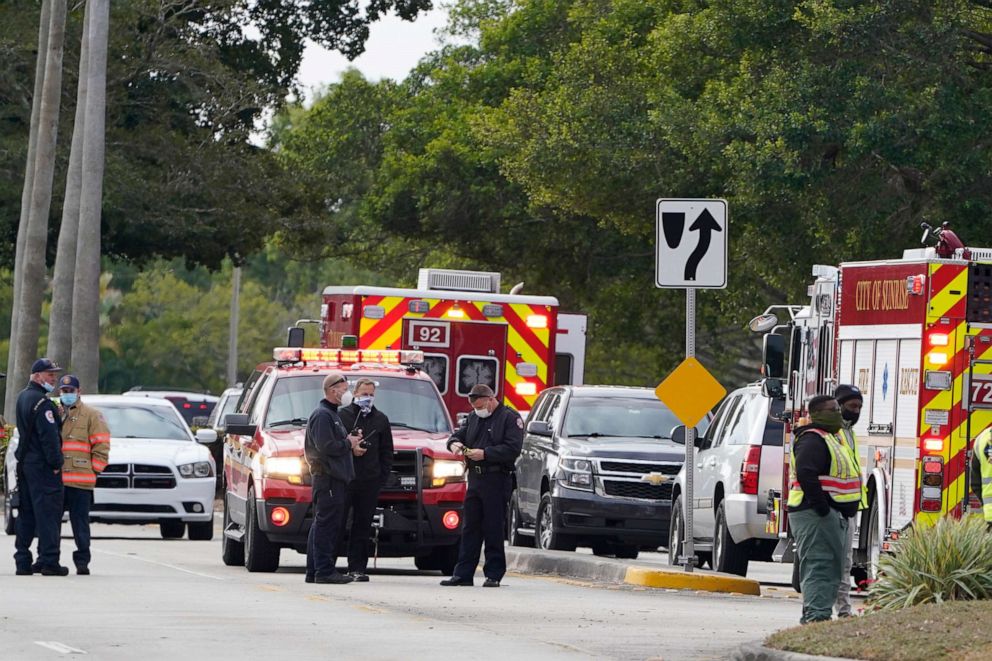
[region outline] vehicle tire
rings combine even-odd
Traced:
[[[537,547],[544,550],[575,551],[577,545],[575,538],[556,531],[554,527],[554,519],[553,502],[549,493],[545,492],[542,496],[538,510],[537,523],[535,533],[535,538]]]
[[[534,547],[535,543],[535,537],[522,534],[518,531],[521,526],[521,520],[519,512],[519,503],[516,489],[511,494],[508,507],[507,528],[507,540],[511,546],[526,547]]]
[[[878,497],[877,493],[873,493],[869,504],[868,513],[866,518],[868,528],[865,546],[866,556],[866,579],[869,584],[879,578],[878,566],[881,554],[881,539],[879,533],[879,518]]]
[[[446,576],[452,576],[458,561],[460,545],[458,544],[446,545],[435,550],[435,554],[437,557],[437,565],[440,569],[442,574]]]
[[[414,559],[415,567],[421,571],[429,571],[438,570],[439,568],[436,558],[433,553],[422,556],[416,556]]]
[[[717,508],[715,520],[715,530],[713,546],[713,567],[715,571],[734,574],[746,577],[749,560],[749,550],[742,544],[735,543],[730,534],[726,521],[725,502],[721,501]]]
[[[636,559],[639,554],[639,547],[632,545],[617,545],[614,550],[615,557],[619,559]]]
[[[610,545],[601,542],[597,542],[592,544],[591,548],[594,555],[599,556],[607,556],[612,555],[613,551]]]
[[[796,592],[801,594],[802,591],[801,586],[801,572],[799,559],[797,555],[793,560],[792,579],[792,587]]]
[[[674,566],[678,565],[680,556],[683,554],[683,548],[685,540],[684,533],[684,520],[682,508],[682,496],[678,495],[674,501],[671,509],[670,520],[668,546],[668,561],[670,565]]]
[[[7,479],[4,479],[4,498],[3,502],[4,508],[4,531],[6,535],[16,535],[16,519],[12,503],[12,496],[11,491],[6,483]]]
[[[245,558],[244,543],[231,539],[224,533],[231,524],[226,492],[224,500],[222,542],[222,560],[226,566],[244,566],[245,562]]]
[[[182,520],[176,519],[163,519],[159,521],[161,538],[166,539],[177,539],[182,538],[185,532],[185,524]]]
[[[187,524],[187,531],[188,539],[192,541],[208,541],[213,539],[214,533],[214,529],[213,520],[202,522],[191,522]]]
[[[248,493],[244,544],[245,566],[249,572],[273,572],[278,569],[280,558],[280,548],[269,540],[264,532],[259,528],[254,488],[250,487]]]

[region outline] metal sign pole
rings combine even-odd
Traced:
[[[685,441],[685,493],[683,498],[685,538],[683,549],[684,556],[683,565],[685,572],[691,573],[694,569],[695,563],[693,524],[693,505],[694,446],[696,431],[694,426],[690,426],[686,428]],[[686,288],[686,344],[685,351],[687,359],[695,356],[695,332],[696,290],[692,288]]]

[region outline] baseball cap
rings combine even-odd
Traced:
[[[73,388],[78,390],[80,387],[80,383],[78,379],[75,375],[69,375],[67,374],[59,379],[59,388]]]
[[[492,389],[487,384],[477,384],[472,387],[468,397],[471,402],[478,398],[489,397],[494,397],[495,395]]]
[[[839,384],[835,390],[834,397],[838,402],[839,404],[843,404],[844,402],[855,398],[863,401],[863,397],[859,388],[853,385],[847,384]]]
[[[62,371],[62,368],[48,358],[43,357],[36,360],[33,364],[31,370],[32,374],[44,372],[55,372]]]

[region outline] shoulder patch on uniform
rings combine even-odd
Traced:
[[[55,421],[53,413],[50,409],[45,412],[45,416],[49,423],[54,424],[55,424]]]
[[[516,419],[516,423],[519,428],[523,429],[524,426],[522,418],[518,416]]]

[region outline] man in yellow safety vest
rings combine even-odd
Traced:
[[[860,457],[854,427],[859,419],[863,404],[862,392],[854,385],[842,384],[837,386],[834,395],[840,405],[844,423],[837,436],[850,454],[859,475],[862,479],[861,490],[861,498],[858,509],[859,511],[867,509],[867,490],[864,483]],[[853,562],[853,548],[856,525],[853,517],[848,524],[845,545],[847,550],[838,588],[835,606],[839,618],[848,617],[852,614],[852,604],[850,598],[851,578],[851,570]]]
[[[981,499],[984,519],[992,531],[992,426],[981,432],[975,440],[971,464],[971,483],[973,492]]]
[[[800,622],[804,624],[831,619],[839,581],[846,554],[847,527],[858,509],[861,496],[861,478],[856,464],[842,442],[836,436],[843,426],[841,407],[833,396],[821,395],[812,398],[807,406],[811,423],[795,429],[796,438],[790,453],[790,488],[788,496],[789,527],[796,541],[803,599],[803,612]]]

